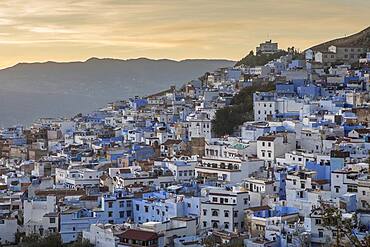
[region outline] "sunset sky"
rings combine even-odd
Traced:
[[[311,45],[330,39],[359,31],[370,25],[370,0],[196,0],[38,0],[0,0],[0,67],[7,67],[19,62],[84,60],[90,57],[136,58],[140,57],[182,59],[187,58],[219,58],[238,59],[262,41],[270,38],[280,43],[280,47],[285,48],[293,45],[303,50]]]

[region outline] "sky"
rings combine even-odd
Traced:
[[[193,58],[222,58],[238,60],[263,41],[270,39],[278,42],[281,49],[292,45],[302,50],[321,42],[360,31],[370,25],[369,0],[195,0],[27,0],[0,0],[0,69],[21,62],[66,61],[82,61],[91,57],[134,58],[140,57],[180,59]]]

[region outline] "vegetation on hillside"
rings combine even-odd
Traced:
[[[63,244],[62,241],[61,237],[59,233],[54,233],[56,234],[51,234],[47,236],[43,237],[37,234],[32,234],[28,236],[18,236],[20,241],[17,246],[24,247],[91,247],[94,246],[90,244],[88,240],[83,240],[81,237],[76,241],[72,243],[68,244]]]
[[[257,91],[263,92],[275,90],[275,83],[255,83],[251,86],[243,89],[237,94],[233,98],[230,106],[225,107],[216,111],[215,119],[212,122],[212,126],[214,134],[217,136],[231,135],[237,127],[247,121],[251,121],[254,119],[253,106],[253,94]]]
[[[303,59],[304,57],[302,53],[301,53],[293,47],[287,49],[289,51],[281,50],[273,54],[256,54],[252,51],[246,56],[239,61],[237,62],[235,66],[245,65],[246,66],[252,66],[250,67],[257,66],[262,66],[275,59],[279,59],[281,56],[285,56],[286,55],[291,54],[293,59]]]
[[[283,50],[273,54],[265,54],[255,55],[253,51],[249,51],[251,52],[246,56],[236,63],[236,66],[244,65],[247,66],[262,66],[266,64],[271,60],[280,58],[282,56],[287,55],[287,52]]]

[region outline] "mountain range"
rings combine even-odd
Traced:
[[[65,63],[55,62],[33,63],[20,63],[14,66],[0,70],[0,128],[16,124],[28,124],[40,117],[70,116],[79,112],[87,113],[105,105],[106,103],[139,95],[147,95],[167,88],[173,85],[180,86],[186,82],[198,77],[209,71],[222,67],[233,66],[236,61],[224,60],[192,59],[177,61],[166,59],[155,60],[146,58],[130,59],[126,60],[105,58],[91,58],[82,62],[69,62]]]

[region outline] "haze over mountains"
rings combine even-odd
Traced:
[[[186,82],[198,77],[207,72],[222,67],[235,65],[235,61],[225,60],[216,60],[194,59],[175,61],[166,59],[156,60],[144,58],[124,60],[116,59],[105,59],[91,58],[84,62],[77,62],[59,63],[55,62],[35,63],[21,63],[9,68],[0,70],[0,128],[16,124],[28,124],[40,117],[70,116],[80,112],[85,113],[103,106],[107,103],[115,100],[126,99],[133,96],[150,94],[167,88],[171,85],[179,86]]]

